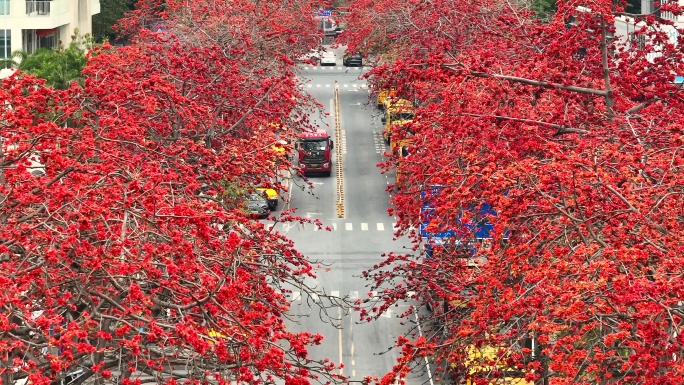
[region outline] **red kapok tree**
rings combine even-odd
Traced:
[[[302,129],[303,113],[309,109],[296,90],[292,63],[286,56],[275,60],[279,67],[267,69],[253,59],[260,54],[276,58],[275,52],[283,45],[228,47],[210,39],[199,40],[168,28],[162,33],[149,34],[137,45],[118,50],[107,46],[92,52],[84,74],[85,85],[60,92],[44,87],[39,80],[20,74],[4,80],[0,98],[3,107],[0,188],[1,204],[0,277],[5,289],[0,300],[0,353],[3,361],[2,380],[8,383],[26,379],[32,383],[73,382],[121,383],[230,382],[302,383],[337,380],[328,361],[311,361],[307,356],[307,347],[320,341],[320,335],[287,331],[283,320],[289,305],[282,291],[313,273],[308,260],[294,249],[291,242],[245,215],[241,193],[262,185],[281,187],[277,164],[289,165],[272,146]],[[252,14],[246,11],[243,24]]]
[[[681,100],[674,74],[681,74],[681,49],[668,38],[667,22],[650,17],[619,20],[620,4],[601,2],[561,2],[551,23],[541,24],[522,11],[499,4],[441,4],[435,8],[451,10],[441,17],[414,3],[389,7],[380,19],[403,10],[412,23],[392,24],[418,53],[423,48],[425,55],[404,55],[378,71],[384,84],[407,78],[422,105],[411,128],[415,133],[408,157],[401,159],[402,190],[394,197],[395,209],[405,227],[421,223],[422,194],[435,184],[443,187],[433,202],[432,229],[455,231],[450,243],[475,241],[464,225],[487,204],[497,213],[486,218],[493,224],[490,241],[472,248],[448,249],[429,258],[418,249],[413,256],[390,256],[386,265],[372,275],[377,285],[386,288],[386,306],[414,291],[432,303],[442,304],[422,326],[429,326],[425,336],[412,343],[404,340],[404,356],[394,372],[399,373],[416,357],[432,355],[444,380],[459,381],[474,374],[467,366],[468,347],[496,346],[506,367],[524,369],[528,379],[550,384],[679,383],[682,373],[681,253],[682,249],[681,208]],[[635,44],[615,31],[620,22],[631,25],[642,44]],[[487,258],[478,268],[466,267],[469,257]],[[490,17],[475,24],[473,16],[492,9]],[[679,15],[679,7],[667,5],[667,10]],[[497,374],[484,369],[484,377]]]

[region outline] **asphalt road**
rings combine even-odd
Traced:
[[[370,306],[376,293],[370,292],[369,282],[362,278],[361,274],[383,260],[382,253],[394,252],[405,253],[410,245],[407,239],[393,239],[395,219],[387,214],[390,196],[386,189],[388,183],[394,179],[393,175],[383,176],[376,164],[383,161],[383,153],[386,149],[380,133],[380,116],[373,101],[369,100],[369,90],[365,80],[357,79],[367,68],[349,68],[342,66],[342,51],[337,49],[338,65],[333,67],[301,66],[301,76],[306,91],[322,103],[330,114],[326,117],[314,116],[312,120],[327,127],[329,134],[334,137],[334,116],[333,99],[336,82],[340,90],[341,143],[334,143],[343,151],[343,176],[334,171],[332,177],[309,177],[314,189],[302,188],[302,180],[295,179],[291,188],[291,201],[282,206],[295,209],[297,215],[320,220],[325,229],[319,229],[311,224],[279,224],[276,228],[294,241],[297,250],[319,263],[315,278],[305,283],[324,291],[330,296],[343,298],[348,304],[358,300],[370,300],[363,305]],[[323,310],[312,306],[312,301],[299,288],[292,288],[290,299],[292,303],[291,314],[295,320],[291,325],[293,330],[320,333],[325,337],[322,345],[309,351],[312,359],[327,358],[345,366],[340,372],[356,382],[367,376],[384,376],[395,365],[398,352],[394,347],[398,336],[404,334],[413,326],[398,318],[398,314],[409,309],[409,304],[402,304],[386,312],[374,322],[360,322],[359,313],[340,301],[317,298],[327,305]],[[339,219],[336,202],[337,178],[343,178],[345,216]],[[426,372],[408,379],[409,384],[416,385],[431,382]]]

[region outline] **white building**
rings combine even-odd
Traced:
[[[684,16],[677,16],[669,12],[660,12],[658,8],[654,6],[654,0],[642,0],[641,9],[641,14],[655,14],[655,16],[668,21],[673,22],[674,25],[657,24],[651,27],[651,29],[656,28],[667,35],[670,43],[677,47],[678,43],[677,41],[679,34],[678,29],[684,28]],[[640,29],[644,26],[644,22],[635,23],[633,17],[618,16],[615,20],[615,36],[622,44],[636,44],[641,45],[645,44],[646,40],[635,35],[635,31]],[[659,4],[674,3],[684,7],[684,0],[659,0]],[[660,55],[660,49],[657,45],[653,51],[648,54],[647,58],[650,60]]]
[[[673,23],[673,25],[657,22],[648,27],[648,32],[653,32],[658,31],[663,33],[668,36],[668,42],[676,47],[678,45],[679,29],[684,28],[684,15],[680,16],[676,16],[671,12],[663,12],[653,5],[656,0],[641,0],[641,11],[639,15],[630,16],[626,15],[616,15],[614,24],[615,32],[610,34],[617,46],[636,46],[641,49],[645,49],[648,38],[642,33],[635,33],[641,30],[646,24],[643,20],[637,23],[634,18],[642,19],[647,15],[654,15],[657,19]],[[652,44],[651,51],[647,53],[647,59],[652,62],[653,59],[661,55],[662,46],[659,44]],[[575,15],[584,14],[592,14],[591,8],[584,6],[577,6]],[[669,3],[675,3],[680,6],[684,6],[684,0],[659,0],[660,4]],[[568,19],[569,25],[575,25],[576,18],[572,17]]]
[[[92,16],[101,12],[99,0],[0,0],[0,59],[10,58],[13,51],[23,50],[30,54],[39,48],[52,48],[57,47],[60,41],[66,46],[71,42],[71,37],[77,27],[80,35],[92,33]]]

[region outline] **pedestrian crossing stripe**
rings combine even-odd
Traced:
[[[332,84],[300,84],[299,87],[302,88],[330,88],[334,85]],[[368,88],[368,84],[364,83],[354,83],[352,84],[342,84],[341,86],[344,88],[359,88],[364,89]]]
[[[379,296],[377,291],[362,292],[363,298],[360,297],[360,291],[350,291],[345,293],[335,290],[329,292],[330,299],[340,298],[353,301],[360,299],[378,300],[383,299]],[[290,302],[301,301],[303,300],[301,291],[292,291],[286,294],[289,299]],[[315,293],[306,294],[306,296],[309,300],[318,301],[320,295]],[[418,299],[415,291],[407,291],[406,295],[406,299]]]
[[[294,230],[301,231],[330,231],[334,232],[342,229],[345,231],[354,231],[355,229],[361,231],[377,231],[384,232],[387,228],[385,223],[377,223],[374,225],[367,223],[360,223],[357,228],[354,223],[348,222],[343,225],[339,223],[323,224],[322,227],[312,223],[296,224],[283,223],[282,226],[290,231]],[[397,223],[391,223],[391,230],[393,233],[399,230]],[[271,229],[275,226],[272,224],[267,224],[267,228]],[[408,229],[409,232],[416,229],[415,227],[411,226]]]
[[[346,70],[350,69],[348,67],[336,66],[303,66],[302,69],[307,70],[324,70],[322,71],[329,70]],[[354,67],[354,69],[361,70],[366,70],[372,68],[370,67],[365,66],[363,67]]]

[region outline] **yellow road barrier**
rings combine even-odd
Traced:
[[[334,96],[335,124],[334,133],[336,145],[336,162],[335,164],[337,172],[337,194],[336,198],[338,218],[345,218],[344,193],[344,182],[342,149],[340,111],[340,104],[339,87],[336,80],[335,83]]]

